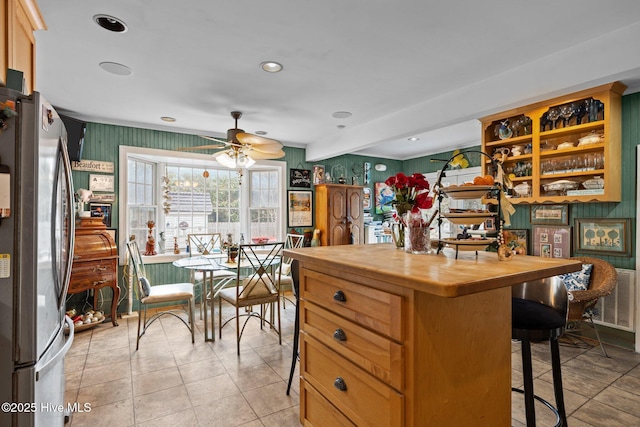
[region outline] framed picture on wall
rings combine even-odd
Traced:
[[[538,256],[552,258],[569,258],[571,255],[571,244],[572,240],[571,227],[561,226],[533,226],[533,255]]]
[[[393,188],[387,185],[383,182],[375,182],[375,214],[383,214],[387,212],[390,212],[393,208],[391,204],[395,197]]]
[[[549,225],[569,225],[569,204],[557,204],[555,205],[532,205],[530,209],[530,220],[531,224],[542,225],[548,224]]]
[[[111,210],[112,206],[111,204],[95,203],[90,203],[90,209],[91,217],[103,217],[103,222],[107,228],[111,228]]]
[[[290,190],[288,193],[288,228],[305,227],[309,227],[313,226],[313,192],[305,190]]]
[[[295,169],[291,168],[290,171],[290,187],[311,188],[311,170],[303,169]]]
[[[630,238],[631,220],[628,218],[581,218],[575,220],[575,248],[576,252],[592,253],[601,255],[624,256],[631,256],[631,250]]]
[[[372,205],[371,200],[371,188],[366,186],[363,190],[363,210],[368,212],[369,211],[370,211]]]

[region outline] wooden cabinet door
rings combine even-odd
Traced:
[[[347,188],[347,214],[351,220],[351,233],[353,237],[353,244],[364,244],[364,227],[363,216],[364,212],[363,207],[363,192],[361,188]],[[347,236],[347,243],[349,243],[349,236]]]
[[[347,222],[347,193],[344,188],[329,188],[329,204],[328,208],[329,212],[328,225],[328,245],[339,245],[348,244],[349,240]]]

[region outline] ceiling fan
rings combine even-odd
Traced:
[[[231,115],[235,120],[235,128],[227,130],[227,140],[206,136],[200,137],[220,143],[215,145],[208,145],[180,148],[177,150],[186,151],[216,149],[224,148],[224,150],[214,154],[214,158],[222,165],[229,168],[248,168],[254,164],[255,160],[268,159],[276,159],[285,156],[285,152],[282,150],[283,144],[276,140],[244,132],[244,130],[238,128],[238,119],[242,116],[242,112],[232,110]]]

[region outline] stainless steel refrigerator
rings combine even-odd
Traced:
[[[70,165],[67,152],[66,130],[61,119],[49,103],[37,91],[28,97],[10,89],[0,88],[0,210],[0,273],[0,402],[3,406],[0,412],[0,426],[63,426],[65,417],[64,392],[64,357],[73,342],[73,324],[65,314],[65,302],[72,263],[74,227],[73,190]],[[70,330],[67,337],[64,333],[65,322]],[[12,104],[17,114],[13,115]]]

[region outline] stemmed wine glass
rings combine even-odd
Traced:
[[[548,110],[547,115],[548,120],[551,122],[551,128],[554,129],[556,128],[556,123],[560,116],[560,112],[558,108],[557,107],[553,107]]]
[[[524,115],[517,120],[518,121],[520,126],[523,130],[523,135],[527,135],[531,133],[530,129],[528,128],[531,124],[531,119],[525,115]]]
[[[571,117],[574,113],[574,108],[573,104],[565,104],[560,107],[559,111],[560,115],[563,119],[563,127],[567,127],[569,123]]]

